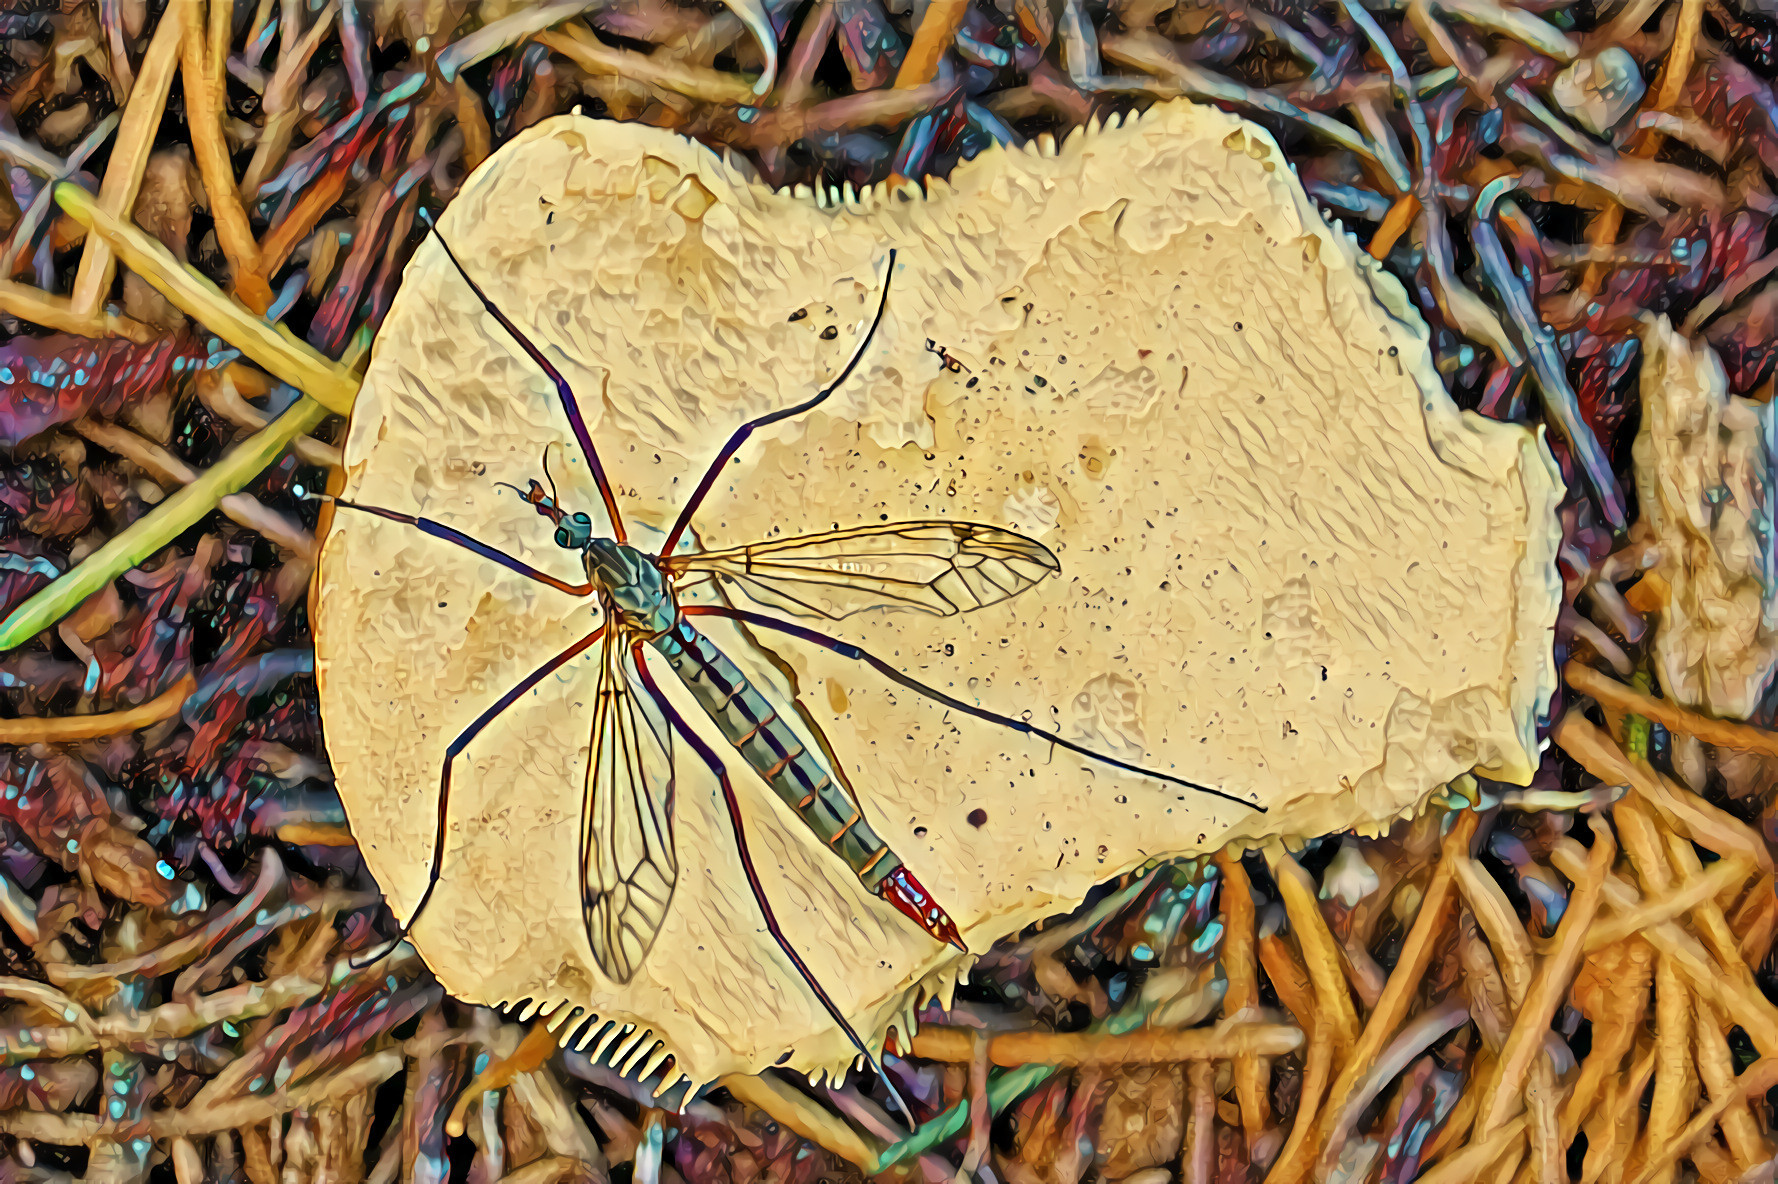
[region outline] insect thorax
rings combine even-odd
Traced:
[[[663,634],[673,627],[679,616],[678,607],[662,573],[651,557],[636,549],[610,539],[595,538],[589,541],[583,553],[588,580],[595,584],[616,613],[627,631],[649,637]]]

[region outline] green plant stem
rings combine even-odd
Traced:
[[[969,1100],[967,1095],[946,1111],[918,1127],[905,1138],[884,1148],[873,1166],[866,1168],[867,1175],[877,1175],[903,1160],[918,1155],[960,1133],[969,1121]],[[987,1092],[990,1114],[997,1116],[1061,1071],[1059,1066],[1033,1063],[990,1073]],[[1126,888],[1101,902],[1087,917],[1058,929],[1057,935],[1043,934],[1039,938],[1066,935],[1052,949],[1086,932],[1090,932],[1136,900],[1148,886],[1150,874],[1166,864],[1158,862],[1145,866]],[[1147,1023],[1155,1007],[1139,1000],[1122,1012],[1111,1015],[1090,1026],[1088,1031],[1105,1035],[1123,1035],[1137,1030]]]
[[[920,1154],[958,1134],[969,1121],[969,1101],[965,1097],[943,1113],[923,1124],[905,1138],[885,1148],[878,1157],[876,1166],[866,1174],[874,1175],[884,1171],[903,1160]],[[995,1074],[990,1079],[987,1093],[990,1111],[996,1116],[1041,1085],[1059,1070],[1049,1065],[1026,1065]]]
[[[368,328],[357,332],[342,361],[335,361],[231,300],[204,276],[175,259],[157,239],[100,208],[92,195],[75,184],[58,183],[54,198],[71,217],[104,240],[121,260],[181,309],[275,376],[305,393],[282,415],[232,450],[219,462],[0,621],[0,651],[13,649],[59,621],[96,591],[164,547],[211,511],[222,498],[241,490],[301,436],[309,433],[331,413],[349,414],[359,386],[358,367],[371,345]]]
[[[1625,750],[1634,759],[1647,760],[1651,735],[1651,725],[1649,719],[1633,713],[1625,716]],[[1652,680],[1646,670],[1637,670],[1632,681],[1633,688],[1647,695],[1652,687]]]
[[[200,322],[255,363],[335,413],[349,415],[359,386],[358,377],[347,367],[324,356],[280,326],[274,326],[229,298],[204,276],[175,258],[160,242],[132,224],[105,212],[90,193],[71,182],[57,184],[54,197],[69,216],[105,241],[121,261],[139,274],[176,306]]]
[[[34,595],[0,622],[0,651],[14,648],[60,620],[91,595],[168,544],[211,511],[220,499],[243,488],[287,448],[296,437],[308,433],[325,419],[330,409],[306,396],[262,430],[247,439],[189,484],[172,494],[148,514],[87,557],[78,566]]]

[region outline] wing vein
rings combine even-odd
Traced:
[[[651,698],[639,692],[634,641],[613,629],[602,656],[583,808],[581,872],[586,931],[595,961],[608,976],[621,983],[633,977],[664,924],[678,872],[673,833],[675,786],[671,733]]]
[[[837,619],[868,610],[908,609],[946,616],[981,608],[1017,596],[1060,568],[1057,558],[1039,542],[1002,527],[946,520],[918,520],[854,527],[669,558],[662,565],[677,578],[712,575],[736,585],[750,599],[798,616]]]

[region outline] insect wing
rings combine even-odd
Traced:
[[[838,619],[868,609],[913,609],[947,617],[1014,597],[1060,569],[1058,560],[1046,547],[1022,535],[999,527],[944,520],[922,520],[860,527],[757,543],[668,560],[669,572],[708,573],[737,583],[752,600],[796,615]]]
[[[606,636],[599,680],[582,819],[581,870],[586,928],[593,952],[602,970],[619,984],[629,981],[650,949],[666,917],[678,874],[673,832],[675,782],[670,728],[633,669],[635,660],[618,629]]]

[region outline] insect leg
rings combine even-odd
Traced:
[[[382,508],[351,502],[335,497],[324,497],[335,505],[413,526],[427,534],[462,547],[526,577],[572,595],[586,597],[594,591],[592,583],[571,584],[542,572],[518,559],[433,520]]]
[[[672,729],[682,736],[718,780],[724,799],[738,854],[752,893],[771,936],[802,979],[851,1043],[866,1059],[882,1080],[897,1105],[912,1126],[918,1125],[911,1110],[877,1060],[779,927],[750,855],[738,800],[724,764],[715,752],[672,705],[660,690],[646,664],[641,642],[636,642],[633,652],[635,666],[641,681]]]
[[[543,664],[506,692],[456,737],[446,749],[441,777],[434,844],[428,872],[428,883],[414,909],[397,937],[354,965],[355,969],[375,961],[407,937],[418,920],[440,880],[448,823],[452,768],[455,760],[485,727],[548,676],[574,659],[600,640],[606,627],[602,625],[591,633]]]
[[[543,370],[556,389],[562,406],[600,492],[611,523],[614,539],[620,543],[625,541],[624,527],[611,484],[602,465],[575,396],[565,378],[511,320],[501,312],[461,264],[435,225],[433,230],[453,265],[489,313],[507,330],[528,357]]]
[[[1226,800],[1261,813],[1267,813],[1265,808],[1227,792],[1124,761],[1098,752],[1021,720],[990,711],[961,701],[896,670],[892,665],[851,643],[832,638],[809,628],[750,611],[716,605],[688,605],[681,608],[687,616],[702,615],[723,617],[789,635],[868,665],[890,680],[950,708],[1021,733],[1042,739],[1082,756],[1141,776],[1164,781]]]
[[[860,338],[850,358],[837,376],[814,396],[800,404],[773,412],[743,424],[734,432],[702,477],[698,485],[683,507],[658,554],[663,557],[671,555],[691,518],[728,462],[756,429],[803,414],[825,401],[854,371],[884,317],[897,251],[890,249],[879,305],[867,330]]]

